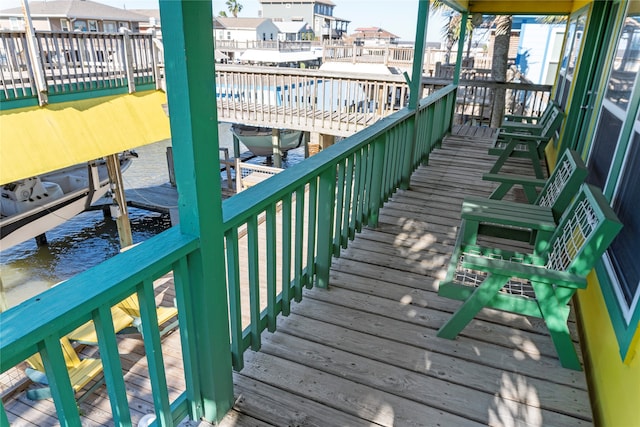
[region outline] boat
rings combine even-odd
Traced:
[[[269,157],[273,155],[272,128],[251,126],[240,124],[232,124],[231,129],[232,133],[256,156],[264,156]],[[280,132],[280,142],[279,146],[280,150],[283,155],[289,150],[297,148],[301,146],[303,142],[303,132],[298,130],[282,129]]]
[[[79,164],[37,176],[24,179],[2,185],[0,189],[0,250],[4,250],[30,239],[37,237],[88,209],[97,201],[106,195],[110,188],[106,161],[99,160],[92,162]],[[120,166],[122,171],[126,170],[137,155],[134,151],[126,151],[120,155]]]

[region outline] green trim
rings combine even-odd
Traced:
[[[119,87],[120,88],[94,90],[75,92],[64,92],[57,94],[50,94],[48,99],[50,104],[68,102],[80,100],[126,94],[128,93],[127,87]]]
[[[619,346],[619,352],[622,359],[625,360],[636,332],[640,324],[640,310],[638,305],[628,324],[625,319],[617,297],[614,291],[614,286],[602,259],[597,263],[595,268],[601,290]]]
[[[39,102],[37,96],[30,96],[32,97],[9,99],[11,100],[3,100],[5,99],[0,100],[0,111],[5,111],[22,108],[38,106]]]
[[[589,112],[581,107],[589,103],[590,91],[599,75],[592,73],[593,65],[598,63],[602,44],[605,37],[609,8],[612,3],[604,2],[594,2],[592,7],[588,12],[585,27],[587,32],[583,39],[582,45],[578,54],[579,61],[574,73],[565,110],[566,118],[559,142],[558,156],[567,148],[575,149],[578,143],[577,139],[582,128],[582,124],[591,120]],[[591,7],[587,6],[572,15],[577,17]]]
[[[152,90],[156,90],[156,86],[155,82],[148,82],[150,83],[141,84],[137,84],[136,87],[136,92],[148,91]]]

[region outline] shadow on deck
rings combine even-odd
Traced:
[[[293,304],[290,316],[278,318],[277,333],[263,333],[260,352],[246,351],[244,370],[234,374],[236,404],[219,425],[228,426],[436,426],[490,425],[573,426],[593,424],[585,374],[561,368],[543,321],[485,309],[453,340],[436,338],[436,332],[458,307],[459,302],[437,296],[438,282],[444,276],[459,225],[461,204],[465,195],[489,195],[494,184],[480,180],[482,173],[488,170],[496,158],[487,154],[489,141],[481,128],[459,128],[430,156],[429,165],[419,168],[412,177],[410,190],[397,192],[381,211],[379,227],[364,229],[332,265],[329,290],[307,289],[301,303]],[[131,363],[125,376],[135,425],[142,415],[154,410],[141,341],[128,338],[120,341],[120,353]],[[17,425],[55,425],[52,401],[31,402],[21,393],[5,407]],[[179,333],[175,332],[162,341],[172,400],[185,381],[181,371]],[[102,425],[110,423],[108,400],[104,386],[80,405],[88,425]],[[507,163],[508,170],[522,173],[521,164]],[[576,324],[569,325],[577,341]]]

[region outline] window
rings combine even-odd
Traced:
[[[78,31],[85,32],[88,30],[87,26],[87,22],[84,20],[76,20],[73,22],[74,30],[74,31]]]
[[[111,33],[117,33],[117,29],[116,22],[114,21],[105,21],[104,20],[103,25],[104,32]]]
[[[231,40],[231,33],[229,30],[227,33],[227,39],[230,40]]]
[[[587,17],[587,10],[582,13],[573,17],[570,21],[565,45],[561,61],[559,74],[554,97],[556,101],[565,110],[567,106],[567,102],[577,63],[582,43],[584,30]]]
[[[61,19],[60,22],[61,30],[66,32],[70,31],[70,24],[68,19]]]
[[[9,18],[10,24],[10,29],[13,30],[24,30],[25,28],[24,20],[21,18],[15,17],[11,17]]]
[[[88,20],[88,28],[90,32],[98,32],[98,24],[96,20]]]
[[[600,108],[598,120],[587,161],[589,172],[588,181],[601,188],[624,227],[615,238],[597,269],[601,287],[620,347],[622,357],[626,358],[640,318],[640,264],[637,257],[640,252],[640,217],[637,210],[640,205],[640,180],[637,175],[640,168],[640,113],[630,101],[639,97],[640,43],[640,7],[634,7],[624,15],[623,27],[611,47],[613,58],[609,65],[608,74],[604,82],[605,91]]]
[[[131,29],[128,22],[120,21],[118,23],[118,27],[121,28]]]

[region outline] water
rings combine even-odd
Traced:
[[[119,252],[119,247],[116,223],[110,218],[105,218],[101,211],[89,211],[81,214],[46,233],[49,245],[38,247],[32,239],[0,253],[0,275],[9,307],[16,305],[25,300],[106,260]],[[169,181],[166,157],[166,148],[171,145],[168,140],[135,149],[140,155],[123,175],[125,189],[140,188],[160,185]],[[129,211],[134,244],[143,241],[170,227],[169,216],[130,207]],[[231,156],[233,155],[233,139],[227,123],[219,124],[220,146],[228,148]],[[283,166],[287,167],[304,159],[304,149],[291,150]],[[251,161],[257,163],[264,162],[265,158],[256,158]],[[241,151],[246,151],[246,147],[241,144]],[[211,167],[219,167],[216,163]]]

